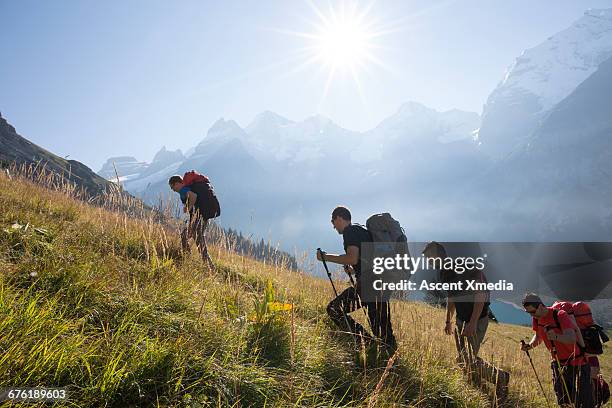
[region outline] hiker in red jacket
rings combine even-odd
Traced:
[[[211,270],[216,269],[208,252],[206,240],[206,230],[210,219],[220,215],[220,206],[212,187],[207,177],[192,171],[186,173],[183,177],[176,175],[170,177],[169,182],[170,188],[175,192],[179,193],[181,200],[184,205],[183,211],[190,214],[189,226],[181,235],[181,239],[184,250],[189,250],[189,237],[195,238],[196,243],[201,253],[203,259],[208,265]]]
[[[584,354],[579,346],[573,322],[565,311],[547,307],[537,295],[531,293],[526,295],[523,300],[523,306],[526,312],[532,316],[532,327],[535,333],[529,344],[524,343],[520,348],[524,351],[530,350],[543,342],[551,353],[552,359],[551,366],[553,374],[553,384],[559,406],[574,406],[578,408],[589,408],[593,407],[591,388],[590,367],[584,356]]]

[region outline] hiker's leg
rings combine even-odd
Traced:
[[[488,316],[479,319],[477,323],[477,327],[475,335],[468,338],[468,340],[472,349],[474,357],[478,355],[480,347],[485,337],[488,326],[489,320]]]
[[[205,261],[208,265],[211,270],[214,270],[214,265],[209,255],[207,247],[206,238],[206,231],[208,224],[209,220],[204,218],[198,217],[196,223],[195,230],[196,228],[196,242],[201,253],[203,261]]]
[[[355,334],[364,335],[365,333],[363,326],[356,322],[349,314],[351,312],[356,310],[361,307],[360,301],[355,289],[356,288],[350,287],[346,289],[330,302],[327,307],[327,312],[329,316],[336,325],[342,329],[351,332]]]
[[[184,253],[190,253],[191,249],[189,243],[189,239],[190,235],[189,234],[189,225],[182,230],[180,235],[181,237],[181,243],[182,249]]]
[[[555,360],[551,364],[553,375],[553,386],[556,396],[558,405],[564,405],[571,404],[571,384],[569,384],[567,380],[568,374],[570,367],[566,366],[559,366]],[[569,395],[567,391],[570,391]]]
[[[569,392],[571,402],[573,403],[574,408],[577,401],[577,380],[578,374],[580,367],[578,366],[573,366],[569,365],[564,368],[563,372],[565,381]]]
[[[394,336],[391,323],[390,314],[390,307],[388,302],[377,301],[375,302],[369,302],[365,304],[367,308],[369,321],[373,332],[372,334],[379,339],[385,344],[392,347],[396,347],[396,342]]]
[[[590,370],[590,366],[587,362],[584,365],[577,367],[577,377],[576,382],[577,386],[576,399],[576,408],[590,408],[594,407],[592,391]]]
[[[457,318],[456,323],[457,331],[459,335],[458,337],[459,353],[459,359],[458,363],[462,364],[466,364],[470,363],[470,358],[467,341],[465,337],[460,335],[462,332],[465,325],[465,322]]]

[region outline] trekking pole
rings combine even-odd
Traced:
[[[327,265],[325,258],[325,252],[320,249],[322,248],[317,248],[317,252],[320,253],[321,259],[322,262],[326,271],[334,292],[337,299],[339,297],[338,293],[336,289],[330,272]],[[354,335],[351,329],[351,325],[349,323],[347,315],[344,309],[344,305],[341,305],[342,309],[342,313],[344,317],[345,322],[347,326],[347,330],[349,330],[352,336],[355,343],[355,347],[357,347],[357,340]]]
[[[552,349],[557,365],[557,372],[560,377],[563,386],[566,394],[569,400],[571,401],[571,395],[570,393],[563,374],[562,368],[555,343],[553,340],[549,340],[551,344]],[[551,328],[549,326],[546,326],[544,331],[548,332]],[[575,407],[575,404],[571,404],[574,405]]]
[[[537,371],[535,367],[529,352],[529,350],[525,350],[525,352],[529,358],[530,364],[533,370],[540,388],[545,399],[548,407],[550,408],[550,403],[547,396],[542,384],[537,373]],[[521,339],[521,343],[524,347],[526,345],[525,341]]]
[[[320,253],[322,262],[326,271],[331,284],[336,297],[338,297],[338,293],[336,289],[330,272],[326,263],[325,256],[325,252],[320,249],[322,248],[317,248],[317,252]]]

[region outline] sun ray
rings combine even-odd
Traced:
[[[315,4],[313,0],[306,0],[307,4],[314,14],[315,20],[301,19],[313,29],[308,32],[289,30],[273,29],[273,31],[303,39],[307,44],[302,49],[302,57],[296,67],[285,74],[290,75],[313,66],[327,72],[319,107],[323,105],[330,92],[335,81],[347,76],[352,79],[361,100],[364,104],[367,100],[360,73],[367,70],[368,66],[374,66],[399,76],[397,72],[376,55],[376,51],[389,49],[378,42],[384,36],[406,29],[401,24],[400,20],[387,24],[372,14],[377,0],[371,0],[361,8],[357,2],[341,0],[337,2],[329,1],[322,5]]]
[[[321,108],[326,98],[337,67],[333,64],[328,74],[328,78],[327,78],[323,92],[323,93],[319,102],[318,109],[319,113],[321,110]]]
[[[315,13],[320,20],[326,25],[329,25],[330,23],[326,16],[320,11],[312,1],[313,0],[307,0],[307,3]]]
[[[363,108],[367,108],[367,101],[365,97],[359,76],[354,66],[351,66],[350,69],[351,74],[356,86]],[[368,109],[365,109],[366,112],[368,112]]]

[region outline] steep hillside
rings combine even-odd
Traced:
[[[416,303],[395,303],[391,306],[400,350],[389,365],[385,353],[376,355],[376,348],[355,352],[351,340],[334,330],[324,311],[332,293],[327,281],[291,271],[282,264],[263,264],[231,252],[232,243],[220,240],[211,246],[211,253],[219,268],[215,274],[206,270],[198,256],[181,257],[176,231],[147,219],[140,221],[74,200],[64,194],[0,175],[0,207],[0,332],[0,386],[67,386],[71,403],[77,406],[334,406],[489,407],[492,396],[467,384],[461,371],[455,366],[454,346],[449,337],[442,335],[443,311]],[[544,407],[526,358],[518,351],[518,341],[531,333],[527,328],[501,325],[492,327],[481,354],[512,372],[510,407]],[[542,378],[548,378],[548,362],[543,349],[533,353]],[[609,359],[603,362],[604,373],[610,371]],[[546,382],[549,398],[552,391]]]
[[[76,184],[79,188],[82,187],[91,195],[97,195],[103,192],[115,188],[108,181],[94,172],[83,164],[75,160],[66,160],[32,143],[18,134],[13,126],[11,126],[0,114],[0,167],[7,167],[15,164],[43,168],[47,171],[52,172],[65,178]]]

